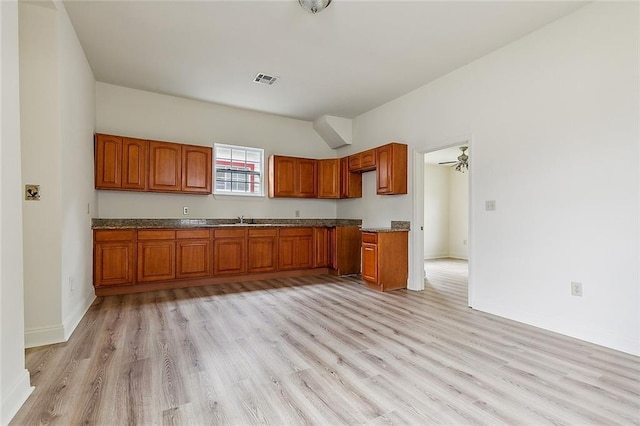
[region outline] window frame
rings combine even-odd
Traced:
[[[218,196],[266,197],[265,186],[266,173],[265,162],[265,153],[263,148],[250,147],[238,145],[222,143],[214,143],[213,150],[213,162],[212,175],[213,185],[213,195]],[[260,158],[259,166],[261,171],[256,172],[252,169],[241,170],[245,166],[252,166],[258,163],[244,161],[236,163],[233,158],[221,158],[220,161],[227,163],[228,169],[219,170],[231,174],[230,180],[228,182],[231,186],[231,190],[224,190],[218,189],[218,184],[217,175],[219,171],[218,164],[218,148],[234,150],[243,150],[246,154],[250,152],[259,154]],[[249,185],[254,185],[259,187],[259,193],[234,191],[233,189],[234,183]],[[234,174],[240,176],[243,174],[248,175],[255,175],[259,177],[259,183],[247,182],[246,181],[234,180]],[[235,167],[237,167],[237,173],[233,173]]]

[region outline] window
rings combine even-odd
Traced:
[[[263,196],[264,149],[221,144],[214,144],[214,177],[215,181],[214,190],[214,194],[236,195]]]

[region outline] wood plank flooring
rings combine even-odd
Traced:
[[[533,425],[549,424],[640,425],[640,362],[639,358],[479,312],[466,307],[466,262],[453,260],[430,261],[425,292],[396,291],[383,294],[368,290],[357,278],[339,278],[327,275],[251,282],[98,298],[67,343],[27,350],[26,361],[35,390],[11,423],[15,425],[55,424],[140,425],[362,424]]]

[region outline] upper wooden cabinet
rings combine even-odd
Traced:
[[[340,199],[349,198],[362,198],[362,174],[349,171],[348,157],[340,159]]]
[[[391,143],[376,149],[377,173],[376,182],[377,180],[377,193],[384,195],[407,194],[407,144]]]
[[[95,140],[95,187],[98,189],[120,189],[122,186],[122,137],[101,134],[97,134]]]
[[[184,192],[208,194],[212,193],[212,149],[209,147],[186,145],[181,146],[182,166],[182,185],[181,190]]]
[[[282,156],[269,156],[269,197],[313,198],[317,198],[317,187],[316,183],[317,175],[317,160],[302,158]]]
[[[212,186],[212,147],[186,145],[169,142],[150,141],[111,135],[96,134],[95,169],[95,188],[100,189],[165,192],[177,192],[199,194],[210,194]]]
[[[349,171],[354,172],[363,172],[375,170],[377,165],[376,149],[372,149],[348,156]]]
[[[182,188],[182,164],[181,145],[172,143],[166,142],[149,141],[149,189],[153,191],[168,192],[179,192]]]
[[[146,190],[147,162],[148,142],[145,140],[129,138],[123,138],[122,161],[122,188],[132,190]]]
[[[340,159],[325,159],[321,160],[318,160],[318,189],[317,194],[318,198],[340,198],[340,182],[341,177],[340,170]]]

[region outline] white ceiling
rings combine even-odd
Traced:
[[[300,7],[297,0],[257,1],[122,1],[68,0],[64,3],[93,71],[98,81],[144,90],[217,103],[312,121],[323,114],[352,118],[414,89],[509,43],[583,6],[585,2],[523,1],[503,2],[469,2],[336,0],[324,11],[316,15],[309,14]],[[258,85],[252,81],[258,72],[279,76],[280,80],[273,86]]]

